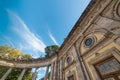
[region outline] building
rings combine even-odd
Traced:
[[[49,57],[43,60],[39,61],[34,61],[27,63],[28,62],[21,63],[17,62],[13,64],[12,64],[12,60],[11,62],[7,61],[4,64],[4,66],[13,67],[26,68],[37,67],[35,68],[46,66],[48,67],[46,71],[46,76],[45,74],[44,80],[47,80],[49,67],[50,68],[51,68],[50,76],[50,80],[120,80],[120,0],[91,0],[90,4],[88,6],[73,28],[67,37],[58,51]],[[8,63],[12,65],[6,65],[8,64]],[[20,80],[23,78],[19,79]]]
[[[51,76],[51,80],[120,80],[120,0],[92,0],[84,12],[75,25],[72,30],[69,34],[67,38],[64,42],[60,48],[60,49],[57,54],[57,62],[53,63],[54,67],[54,69],[56,68],[56,71],[53,71],[53,72],[54,76]],[[54,74],[55,72],[58,74]]]

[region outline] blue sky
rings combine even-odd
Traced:
[[[51,45],[55,44],[60,46],[63,42],[66,37],[75,24],[78,19],[88,4],[90,0],[0,0],[0,45],[8,45],[14,47],[14,48],[22,50],[24,53],[32,55],[35,58],[37,58],[45,55],[44,50],[45,47]],[[44,69],[43,69],[41,70],[46,70]]]

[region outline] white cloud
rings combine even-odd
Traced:
[[[7,11],[12,22],[13,28],[16,33],[20,36],[23,38],[21,39],[24,39],[28,45],[27,46],[32,48],[34,50],[41,51],[39,52],[44,52],[44,49],[46,46],[42,40],[37,37],[36,36],[35,34],[30,31],[30,30],[24,22],[17,14],[10,10],[7,10]],[[21,46],[20,44],[21,48],[23,48],[22,44]]]
[[[48,33],[50,38],[51,38],[54,43],[54,44],[59,45],[58,43],[52,34],[50,32]]]

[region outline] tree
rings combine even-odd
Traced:
[[[27,54],[23,54],[22,51],[21,51],[17,49],[11,48],[13,47],[8,46],[4,45],[6,46],[0,46],[0,55],[7,57],[5,56],[14,58],[19,59],[20,56],[25,59],[28,59],[33,58],[31,56]],[[23,69],[14,68],[14,70],[13,68],[10,74],[9,74],[6,80],[17,80],[17,79],[22,71]],[[26,74],[24,75],[22,80],[31,80],[32,76],[32,74],[31,69],[26,69],[28,70],[24,73]],[[9,68],[7,67],[0,66],[0,79],[2,77]],[[10,59],[12,58],[8,58]]]
[[[50,45],[52,46],[47,46],[45,49],[45,50],[46,55],[44,56],[48,57],[57,52],[59,48],[59,46],[57,45]]]

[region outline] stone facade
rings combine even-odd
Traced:
[[[47,66],[51,66],[50,79],[51,80],[120,80],[120,0],[92,0],[84,12],[75,25],[72,30],[69,34],[60,48],[57,53],[53,55],[42,61],[40,60],[36,62],[35,60],[34,63],[28,62],[30,63],[24,62],[24,67],[22,63],[17,62],[13,64],[12,60],[11,62],[4,60],[2,61],[6,61],[6,65],[4,62],[4,67],[5,66],[8,66],[8,64],[12,64],[8,67],[17,67],[17,65],[21,66],[21,68],[40,67]],[[46,76],[47,78],[47,74],[46,72]],[[0,64],[1,65],[3,65],[3,64]],[[46,77],[45,80],[47,79]]]
[[[58,61],[63,61],[62,68],[62,76],[63,78],[60,77],[58,80],[109,80],[107,79],[114,80],[120,80],[120,0],[92,0],[88,7],[87,7],[85,11],[71,31],[61,47],[58,53]],[[67,64],[67,60],[65,59],[69,56],[71,57],[73,62],[72,62],[69,64]],[[72,75],[73,75],[73,78],[72,79],[68,78]],[[102,71],[102,70],[106,69],[106,72]],[[113,63],[115,69],[113,69]],[[60,64],[61,66],[61,63],[57,63]]]

